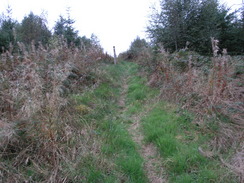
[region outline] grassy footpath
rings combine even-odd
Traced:
[[[110,183],[119,182],[137,182],[139,183],[148,182],[143,170],[143,160],[138,153],[136,149],[136,145],[132,140],[127,130],[127,123],[126,118],[124,118],[118,103],[122,88],[122,78],[127,77],[129,64],[128,64],[109,65],[102,68],[103,72],[101,75],[103,82],[98,87],[93,90],[86,92],[82,95],[76,95],[72,97],[77,101],[77,106],[80,106],[80,110],[87,111],[85,115],[83,115],[81,122],[84,123],[84,128],[88,129],[86,133],[90,133],[89,138],[92,138],[88,155],[82,155],[80,165],[77,169],[70,174],[78,180],[84,180],[81,182],[112,182]]]
[[[226,170],[221,167],[218,160],[214,156],[209,159],[200,154],[198,150],[199,147],[205,148],[208,141],[211,135],[206,133],[199,127],[190,122],[194,118],[186,112],[181,112],[175,107],[166,103],[155,100],[159,94],[158,90],[150,88],[145,85],[146,81],[145,77],[139,75],[138,65],[124,62],[116,65],[105,65],[101,70],[102,81],[99,86],[84,93],[84,94],[71,96],[76,102],[77,108],[82,112],[81,122],[83,127],[82,131],[84,138],[88,138],[88,142],[85,148],[87,153],[81,152],[80,157],[77,161],[76,168],[67,168],[70,180],[75,180],[82,182],[104,182],[108,183],[121,182],[137,182],[139,183],[148,182],[143,165],[144,161],[138,153],[138,145],[132,140],[131,136],[128,132],[128,127],[133,123],[132,116],[140,116],[141,126],[141,130],[144,135],[145,143],[154,143],[163,159],[161,163],[166,169],[168,176],[168,181],[173,183],[178,182],[184,183],[197,182],[207,183],[208,182],[236,182],[229,179],[229,174],[226,174]],[[128,90],[125,95],[125,110],[118,105],[122,92],[123,78],[127,78]]]

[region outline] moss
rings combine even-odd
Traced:
[[[82,114],[88,114],[91,110],[92,109],[87,106],[82,104],[81,104],[77,106],[76,105],[75,109],[77,113]]]

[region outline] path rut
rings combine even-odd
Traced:
[[[145,144],[144,141],[144,137],[141,131],[140,130],[140,125],[142,116],[150,110],[148,109],[147,108],[145,112],[144,110],[141,114],[136,114],[130,117],[133,122],[129,127],[128,130],[133,140],[138,146],[138,150],[141,156],[144,160],[144,170],[147,176],[150,183],[163,183],[167,182],[166,175],[162,166],[162,160],[159,155],[156,148],[153,144]],[[126,110],[126,95],[128,88],[128,78],[127,78],[123,80],[122,92],[121,95],[119,102],[119,106],[125,110]]]

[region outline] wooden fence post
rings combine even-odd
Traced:
[[[115,48],[115,46],[113,46],[114,56],[114,64],[118,63],[117,62],[117,58]]]

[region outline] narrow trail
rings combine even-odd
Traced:
[[[149,108],[144,111],[138,114],[135,114],[129,118],[132,120],[132,125],[131,123],[128,129],[128,130],[133,140],[138,146],[138,150],[141,156],[144,160],[144,170],[150,183],[163,183],[167,182],[166,175],[162,166],[162,160],[159,155],[156,148],[153,144],[145,144],[144,141],[144,137],[141,131],[140,130],[140,126],[141,118],[150,110]],[[121,110],[126,111],[126,96],[128,88],[128,78],[124,78],[126,79],[123,79],[122,91],[121,96],[119,102],[119,106],[123,109]]]
[[[157,152],[157,151],[156,147],[152,144],[145,144],[143,141],[144,138],[141,132],[140,131],[140,117],[136,116],[135,116],[131,119],[134,119],[134,123],[130,126],[129,131],[132,136],[133,140],[138,144],[140,148],[139,151],[140,155],[144,158],[145,163],[144,164],[144,168],[150,183],[162,183],[167,182],[165,178],[164,171],[162,165],[162,161]]]

